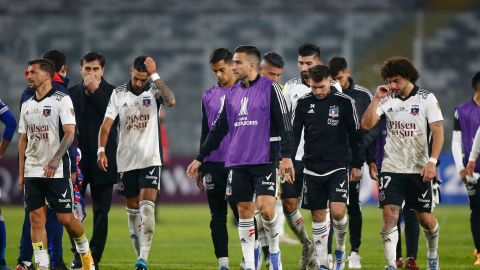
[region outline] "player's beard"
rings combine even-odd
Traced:
[[[302,80],[305,84],[308,84],[308,71],[303,71],[301,73],[300,71],[300,75]]]

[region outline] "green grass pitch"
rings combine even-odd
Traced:
[[[213,248],[210,237],[209,220],[209,211],[207,205],[164,205],[160,204],[158,209],[159,221],[156,226],[154,241],[149,257],[150,269],[178,270],[187,269],[217,269],[217,262],[213,252]],[[445,270],[462,269],[480,269],[473,266],[474,260],[472,256],[473,249],[469,221],[469,209],[467,205],[460,206],[439,206],[435,212],[436,216],[440,223],[440,246],[439,251],[441,268]],[[133,269],[133,265],[136,259],[128,236],[127,219],[124,206],[114,206],[110,212],[108,240],[101,264],[101,269]],[[381,211],[373,206],[366,206],[363,210],[364,224],[361,251],[363,269],[383,269],[385,262],[383,255],[383,249],[379,234],[381,225]],[[8,264],[13,267],[16,262],[19,248],[19,241],[23,219],[23,208],[19,207],[3,206],[2,210],[7,226],[7,245],[6,256]],[[298,261],[302,248],[298,245],[285,245],[281,244],[284,270],[298,269]],[[237,230],[231,224],[229,218],[230,251],[230,269],[238,269],[241,253]],[[421,233],[418,262],[421,269],[425,269],[426,251],[424,238]],[[64,233],[64,258],[66,263],[70,262],[71,256],[67,234]],[[86,222],[86,232],[90,237],[92,228],[92,213],[89,207]],[[310,233],[311,219],[308,212],[303,212],[305,222]],[[290,230],[286,227],[286,232],[290,234]]]

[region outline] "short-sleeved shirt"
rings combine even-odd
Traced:
[[[429,157],[428,146],[428,124],[434,122],[443,120],[443,118],[439,104],[434,94],[415,85],[411,93],[406,99],[402,99],[393,93],[383,99],[378,106],[376,111],[379,116],[386,115],[387,136],[384,151],[385,155],[382,164],[382,171],[394,173],[421,173],[424,166],[428,161]]]
[[[75,114],[72,102],[69,96],[59,91],[51,90],[47,95],[40,100],[37,99],[35,95],[22,104],[18,133],[26,133],[27,137],[27,146],[25,154],[25,164],[24,177],[44,177],[44,167],[54,156],[60,145],[60,143],[63,138],[63,125],[76,124],[75,119]],[[70,178],[70,163],[68,153],[65,153],[61,160],[53,178]]]
[[[117,162],[118,172],[123,172],[155,166],[161,166],[159,135],[159,123],[158,114],[160,107],[160,103],[156,101],[155,94],[159,91],[153,83],[147,84],[141,93],[134,93],[130,81],[114,89],[104,116],[114,120],[119,115],[119,136],[117,152]]]

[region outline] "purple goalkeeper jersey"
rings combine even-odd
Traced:
[[[229,88],[223,88],[217,85],[207,90],[203,93],[202,100],[202,104],[208,123],[208,130],[210,130],[215,123],[223,109],[225,102],[225,97],[227,92]],[[228,148],[229,135],[227,135],[221,143],[219,148],[211,152],[208,156],[204,158],[204,162],[218,162],[223,163],[225,162],[225,158]]]
[[[461,131],[462,146],[464,155],[463,159],[464,167],[468,163],[468,159],[472,148],[474,138],[477,130],[480,126],[480,107],[472,99],[456,107],[454,126],[454,130]],[[480,159],[477,159],[476,164],[476,171],[480,171]]]
[[[228,127],[230,139],[225,166],[230,167],[242,165],[251,165],[266,164],[270,162],[270,102],[272,81],[265,78],[261,78],[253,84],[247,87],[242,86],[238,83],[227,92],[226,101],[226,108]]]

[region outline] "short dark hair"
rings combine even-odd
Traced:
[[[57,50],[51,50],[46,52],[45,52],[42,58],[50,60],[54,65],[54,68],[55,72],[59,72],[61,69],[66,63],[66,58],[65,54]]]
[[[472,81],[472,86],[474,90],[477,90],[478,87],[480,87],[479,82],[480,84],[480,71],[478,72],[473,76]]]
[[[260,52],[257,47],[250,45],[241,45],[237,47],[234,52],[237,53],[246,53],[248,57],[249,56],[254,56],[257,62],[261,61],[260,60]]]
[[[310,43],[302,43],[298,48],[298,55],[301,56],[310,56],[314,55],[318,58],[320,58],[320,48],[314,44]]]
[[[30,66],[33,65],[38,64],[40,69],[50,74],[50,77],[53,78],[55,73],[54,66],[53,62],[47,59],[36,59],[28,61],[28,65]]]
[[[274,67],[283,69],[282,68],[284,67],[284,61],[282,57],[278,54],[274,52],[268,52],[264,54],[263,59],[264,60],[269,64]]]
[[[388,79],[396,76],[400,76],[408,80],[412,83],[414,83],[419,79],[419,74],[417,70],[409,59],[404,57],[396,56],[386,60],[381,68],[381,76],[384,81]]]
[[[313,67],[308,71],[308,75],[309,79],[311,79],[315,82],[321,82],[321,81],[330,77],[330,71],[327,65],[317,65]]]
[[[340,71],[344,71],[348,66],[345,58],[337,56],[334,56],[329,62],[329,67],[331,74],[332,78],[333,77],[337,76]]]
[[[232,61],[233,57],[233,55],[228,49],[224,48],[217,48],[211,52],[210,57],[209,63],[212,64],[218,63],[219,62],[223,60],[225,63],[229,63]]]
[[[132,68],[140,72],[147,72],[146,66],[145,63],[144,63],[147,57],[148,56],[139,56],[135,58]]]
[[[102,68],[105,66],[106,61],[105,57],[101,54],[97,52],[87,52],[81,57],[80,61],[80,65],[83,66],[84,63],[87,62],[91,62],[97,60],[99,61]]]

